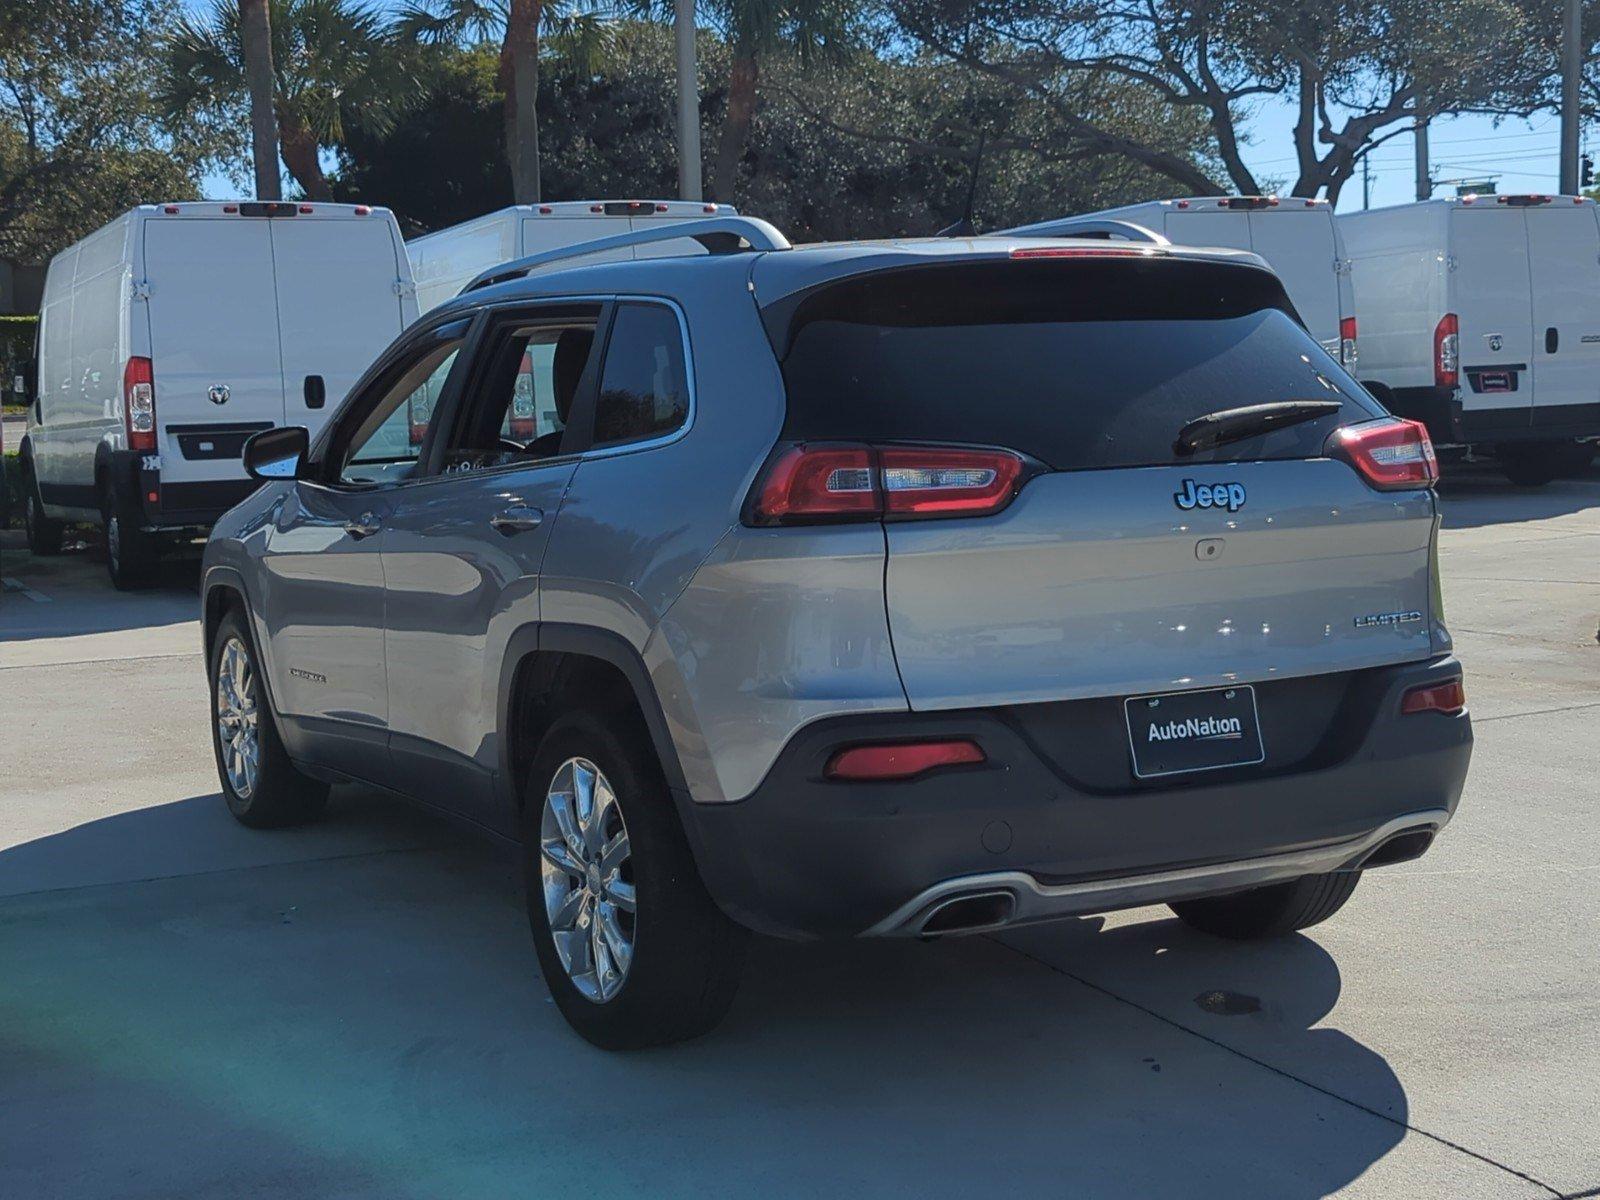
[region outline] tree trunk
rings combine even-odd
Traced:
[[[240,30],[246,77],[250,98],[253,162],[256,197],[266,200],[281,200],[281,183],[278,165],[279,143],[275,109],[275,90],[268,0],[239,0]]]
[[[316,139],[306,127],[292,120],[286,120],[281,123],[281,144],[283,159],[291,175],[311,201],[329,201],[333,199],[330,187],[320,165],[319,148]]]
[[[712,184],[714,200],[721,203],[733,203],[739,165],[743,157],[752,125],[756,99],[759,64],[755,54],[742,46],[735,49],[731,67],[727,106],[721,128]]]
[[[509,76],[505,100],[507,108],[506,149],[512,180],[514,203],[536,204],[541,200],[540,157],[537,116],[539,34],[542,0],[511,0],[501,58],[503,82]]]

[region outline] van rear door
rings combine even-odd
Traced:
[[[1594,204],[1575,205],[1563,199],[1550,206],[1525,209],[1532,295],[1532,377],[1531,416],[1534,426],[1568,424],[1587,416],[1592,422],[1600,399],[1600,235]],[[1588,413],[1580,412],[1576,406],[1587,406]]]
[[[1379,492],[1323,449],[1335,428],[1381,417],[1375,402],[1294,322],[1277,279],[1257,267],[1164,257],[1106,257],[991,259],[862,274],[816,290],[799,304],[777,341],[789,398],[784,441],[1002,446],[1028,457],[1036,470],[1010,505],[992,516],[886,520],[886,600],[895,657],[913,710],[1158,693],[1284,679],[1425,658],[1431,654],[1429,560],[1435,505],[1426,489]],[[1318,399],[1338,402],[1329,416],[1185,455],[1173,447],[1179,428],[1201,414],[1268,402]]]
[[[261,220],[156,215],[143,222],[145,280],[149,288],[147,308],[154,376],[161,475],[165,484],[239,479],[244,474],[238,457],[243,438],[253,430],[283,423],[284,404],[269,222]]]
[[[1314,208],[1283,208],[1249,213],[1253,250],[1267,260],[1282,280],[1290,298],[1312,336],[1336,358],[1339,353],[1341,314],[1333,219],[1329,206]]]
[[[1459,385],[1464,411],[1473,412],[1495,411],[1502,427],[1526,428],[1537,385],[1527,221],[1522,208],[1457,207],[1452,210],[1450,253],[1455,268],[1447,273],[1451,294],[1447,310],[1456,314],[1459,322]]]
[[[271,230],[283,381],[282,423],[307,426],[314,435],[332,414],[356,380],[406,325],[403,298],[395,287],[399,278],[398,247],[389,221],[372,216],[276,218],[249,222]],[[313,406],[320,393],[322,405]]]

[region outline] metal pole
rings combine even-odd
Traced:
[[[1370,209],[1370,159],[1368,155],[1363,155],[1362,162],[1362,181],[1363,211]]]
[[[1416,200],[1421,201],[1430,200],[1433,188],[1429,167],[1428,119],[1419,117],[1415,126],[1415,150]]]
[[[1580,81],[1582,56],[1580,0],[1565,0],[1563,28],[1559,192],[1568,195],[1576,195],[1579,190]]]
[[[696,60],[694,0],[675,0],[675,29],[678,93],[678,137],[680,198],[688,200],[701,200],[703,196],[699,113]]]

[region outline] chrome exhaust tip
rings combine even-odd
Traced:
[[[1011,921],[1017,909],[1016,895],[1006,890],[991,890],[960,895],[943,900],[929,908],[922,917],[916,931],[919,936],[929,937],[982,932],[1000,928]]]

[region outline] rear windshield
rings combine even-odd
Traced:
[[[786,436],[794,440],[933,441],[1002,446],[1024,452],[1059,470],[1317,456],[1332,429],[1383,411],[1299,325],[1276,278],[1255,268],[1169,259],[1108,258],[1099,260],[1010,260],[902,269],[852,277],[769,309],[765,316],[783,365],[788,397]],[[1205,413],[1271,401],[1340,400],[1342,410],[1315,421],[1205,450],[1180,460],[1172,446],[1182,425]]]

